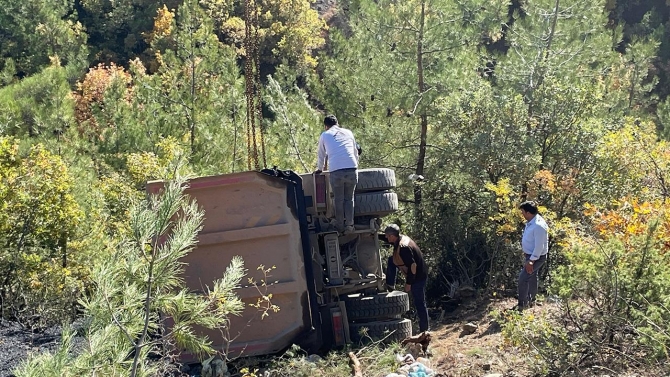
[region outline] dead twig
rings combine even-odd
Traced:
[[[352,367],[352,372],[354,377],[363,377],[361,370],[361,365],[357,357],[353,352],[349,352],[348,355],[350,359],[351,369]]]

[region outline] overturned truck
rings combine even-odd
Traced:
[[[276,353],[295,343],[310,351],[368,339],[400,340],[412,335],[411,321],[401,317],[410,307],[407,293],[386,290],[381,254],[380,234],[381,218],[396,211],[398,207],[393,169],[360,169],[355,198],[355,232],[346,234],[337,233],[330,225],[334,216],[333,201],[328,181],[328,173],[299,175],[294,172],[270,169],[190,179],[186,193],[195,200],[205,212],[203,228],[199,234],[197,248],[184,258],[185,266],[184,280],[190,290],[201,291],[219,277],[234,256],[240,255],[251,272],[258,266],[274,266],[267,276],[256,276],[255,280],[267,279],[267,286],[249,285],[238,290],[238,294],[247,304],[256,302],[263,295],[271,295],[272,304],[279,306],[279,311],[261,320],[258,309],[248,304],[242,316],[231,318],[229,327],[225,332],[202,330],[219,350],[232,356],[254,356]],[[149,182],[149,192],[157,192],[162,186],[162,182]],[[195,358],[185,351],[181,353],[182,361],[191,361]]]

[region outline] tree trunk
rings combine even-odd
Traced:
[[[419,30],[417,44],[417,65],[418,87],[419,98],[425,93],[425,89],[423,57],[423,45],[425,21],[425,0],[421,0],[421,8]],[[417,158],[416,171],[416,175],[419,176],[424,174],[427,138],[428,120],[428,116],[424,107],[420,111],[420,137],[419,150]],[[422,188],[420,184],[414,184],[415,215],[418,224],[422,224],[423,215],[422,206]]]
[[[189,27],[190,33],[190,37],[191,49],[189,59],[190,57],[191,69],[191,81],[190,90],[191,98],[189,123],[190,133],[190,140],[191,158],[195,153],[195,131],[196,126],[195,121],[195,107],[196,85],[196,77],[195,70],[196,70],[194,46],[195,44],[193,32],[193,27]]]

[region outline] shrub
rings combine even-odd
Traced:
[[[0,230],[2,245],[0,249],[0,293],[2,316],[16,319],[28,326],[45,326],[72,316],[76,310],[76,303],[88,270],[78,263],[67,244],[84,216],[72,194],[72,179],[64,163],[59,157],[48,152],[40,145],[32,146],[25,157],[20,154],[17,140],[5,137],[0,139],[0,217]]]
[[[554,270],[551,291],[561,298],[560,310],[551,312],[542,325],[514,318],[504,325],[506,338],[529,349],[542,360],[544,370],[551,375],[562,375],[590,370],[597,371],[602,367],[620,371],[632,367],[661,368],[668,355],[670,343],[670,219],[670,206],[664,202],[639,202],[634,199],[625,199],[616,203],[613,209],[600,211],[595,207],[587,205],[585,213],[589,225],[570,234],[561,245],[566,263]]]
[[[72,352],[72,337],[67,333],[59,350],[54,353],[29,359],[15,373],[22,377],[47,375],[76,376],[92,374],[108,376],[151,376],[166,368],[166,362],[149,362],[150,352],[169,356],[174,349],[186,349],[198,355],[210,354],[214,352],[209,341],[195,332],[195,326],[225,330],[229,316],[239,314],[244,305],[234,292],[245,273],[241,257],[234,258],[221,279],[216,281],[212,287],[206,287],[205,295],[189,292],[184,286],[180,276],[183,270],[181,259],[195,247],[196,237],[202,225],[203,211],[183,194],[183,179],[167,183],[160,196],[152,196],[131,209],[130,236],[113,245],[114,252],[105,257],[94,269],[95,292],[83,302],[86,312],[86,345],[77,355]],[[165,320],[169,316],[175,324],[168,327]]]

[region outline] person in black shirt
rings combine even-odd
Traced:
[[[400,234],[400,228],[395,224],[391,224],[385,228],[385,236],[389,243],[393,244],[393,255],[389,258],[387,267],[386,280],[387,286],[394,288],[398,269],[402,272],[406,279],[405,291],[411,293],[419,320],[419,326],[420,332],[429,331],[428,317],[428,313],[425,300],[425,293],[427,277],[427,272],[422,253],[417,245],[412,239],[405,235]]]

